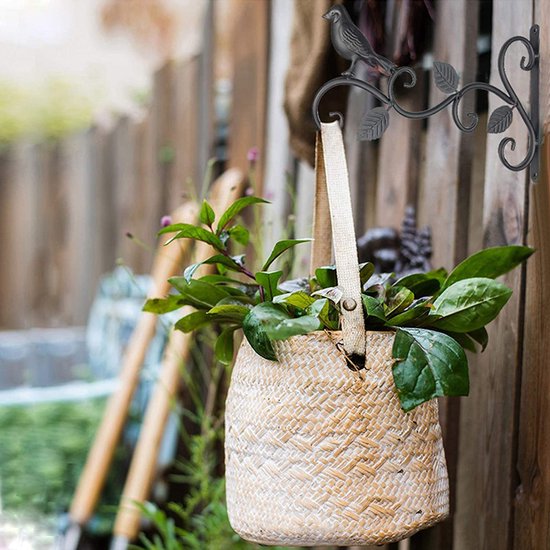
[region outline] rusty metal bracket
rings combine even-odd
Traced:
[[[404,88],[413,88],[417,81],[416,72],[411,67],[396,67],[386,59],[374,53],[367,39],[353,23],[342,6],[335,6],[324,17],[330,20],[332,25],[331,37],[333,45],[340,55],[352,61],[350,69],[342,75],[327,82],[318,90],[314,98],[312,110],[316,125],[320,127],[319,105],[323,97],[329,90],[341,86],[359,87],[371,94],[381,102],[382,106],[376,107],[365,113],[359,125],[358,140],[375,140],[380,138],[389,125],[389,111],[392,109],[402,116],[412,119],[425,119],[450,106],[452,110],[452,119],[460,131],[468,133],[475,131],[480,117],[474,112],[467,113],[468,122],[461,120],[459,110],[461,101],[467,93],[480,89],[494,94],[505,103],[493,111],[488,120],[487,132],[496,134],[505,132],[512,122],[515,109],[526,126],[528,134],[527,152],[523,160],[513,165],[507,158],[507,148],[514,152],[517,141],[511,137],[505,137],[499,142],[498,153],[501,162],[511,171],[521,171],[529,167],[530,177],[534,182],[538,179],[540,138],[539,115],[539,43],[540,29],[538,25],[531,26],[529,39],[522,36],[515,36],[507,40],[500,49],[497,67],[503,89],[484,82],[473,82],[459,88],[459,74],[450,64],[435,61],[433,71],[435,85],[448,96],[435,106],[421,111],[409,111],[399,105],[395,90],[397,81],[402,78]],[[530,83],[529,114],[515,92],[506,74],[505,61],[509,47],[518,41],[527,49],[527,57],[523,56],[520,62],[521,69],[530,73]],[[355,78],[352,70],[360,59],[388,77],[387,94],[368,82]],[[343,126],[344,116],[337,112],[329,115],[338,118]]]

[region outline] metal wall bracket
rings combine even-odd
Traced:
[[[428,109],[416,112],[406,110],[397,103],[395,88],[398,80],[404,78],[403,87],[410,88],[415,86],[417,79],[415,71],[409,67],[397,67],[383,57],[376,54],[360,30],[355,26],[342,6],[334,6],[324,17],[332,22],[331,36],[333,45],[340,55],[352,61],[350,69],[342,75],[327,82],[319,89],[314,98],[312,109],[316,125],[320,127],[319,105],[324,95],[331,89],[341,86],[358,87],[368,92],[378,99],[383,105],[367,112],[361,121],[358,134],[359,140],[375,140],[380,138],[389,125],[389,111],[392,109],[408,119],[426,119],[451,105],[453,122],[462,131],[468,133],[475,131],[480,117],[472,112],[466,114],[469,121],[465,122],[460,119],[460,103],[466,94],[475,90],[484,90],[497,96],[505,103],[493,111],[488,120],[487,132],[496,134],[505,132],[512,122],[514,109],[519,114],[528,132],[527,152],[523,160],[515,165],[506,158],[507,148],[514,152],[517,141],[511,137],[505,137],[499,142],[498,153],[501,162],[511,171],[521,171],[529,167],[531,180],[537,181],[539,172],[539,148],[540,144],[539,113],[539,25],[533,25],[530,30],[530,37],[516,36],[507,40],[501,48],[498,57],[498,71],[503,89],[484,82],[472,82],[459,89],[459,74],[449,63],[435,62],[433,72],[435,85],[448,96],[438,104]],[[506,55],[510,46],[518,41],[527,49],[527,58],[523,56],[520,62],[521,69],[530,73],[530,115],[526,110],[513,88],[507,76],[505,68]],[[354,77],[353,68],[360,59],[389,77],[387,94],[368,82]],[[338,117],[342,125],[344,118],[341,113],[330,113],[330,116]]]

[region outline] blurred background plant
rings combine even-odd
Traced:
[[[94,110],[94,101],[88,89],[68,80],[51,77],[39,86],[30,88],[4,81],[0,81],[0,148],[23,138],[30,138],[36,140],[56,140],[86,127],[91,123]]]

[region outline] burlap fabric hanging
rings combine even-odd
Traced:
[[[311,333],[275,343],[278,363],[257,356],[245,339],[240,349],[233,371],[226,407],[226,472],[228,513],[232,527],[245,539],[264,544],[293,545],[345,545],[378,544],[399,540],[446,517],[449,506],[448,481],[436,401],[426,402],[408,414],[402,411],[394,386],[391,368],[392,332],[365,332],[347,172],[341,131],[337,123],[322,124],[322,161],[317,163],[318,183],[326,180],[339,285],[343,288],[342,331]],[[319,225],[324,200],[321,195],[317,202],[315,237],[313,260],[326,259],[328,237]],[[364,369],[356,371],[349,368],[344,352],[364,355]]]

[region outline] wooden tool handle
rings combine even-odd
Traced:
[[[141,315],[127,346],[119,377],[119,386],[109,399],[105,411],[83,469],[69,512],[72,520],[81,525],[87,522],[93,513],[103,486],[126,419],[128,410],[139,379],[139,374],[148,347],[156,332],[157,315],[143,312]],[[162,297],[169,291],[168,278],[179,273],[183,263],[183,259],[190,249],[191,240],[178,240],[165,247],[164,243],[170,237],[166,237],[159,245],[152,270],[153,283],[148,297]],[[195,223],[198,215],[197,205],[188,203],[178,209],[173,216],[175,222]]]
[[[114,535],[132,540],[138,535],[141,514],[135,503],[143,503],[148,497],[154,480],[160,444],[163,437],[168,416],[179,387],[181,369],[187,360],[191,349],[192,335],[174,331],[171,336],[161,368],[161,372],[150,400],[147,409],[124,489],[114,528]],[[212,207],[218,216],[243,193],[244,177],[240,171],[233,169],[224,173],[214,184],[211,199]],[[212,249],[203,243],[198,243],[195,253],[195,262],[203,261],[212,254]],[[182,315],[192,312],[192,308],[184,308]],[[214,266],[202,266],[209,271]]]

